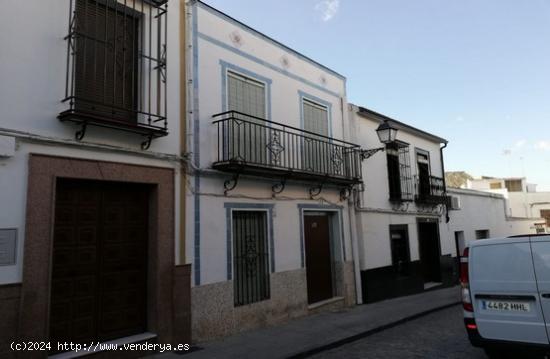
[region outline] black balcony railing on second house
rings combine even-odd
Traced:
[[[361,182],[361,165],[358,145],[314,133],[290,126],[234,111],[228,111],[213,116],[217,131],[217,157],[213,165],[214,168],[223,171],[271,177],[275,175],[296,179],[326,182],[342,185],[347,185]]]
[[[447,204],[447,199],[444,181],[443,178],[438,177],[429,175],[431,176],[416,176],[416,194],[415,199],[417,203],[437,205],[438,204]]]

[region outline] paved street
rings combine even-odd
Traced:
[[[453,358],[470,358],[475,359],[487,358],[482,350],[472,347],[467,338],[462,319],[462,308],[458,305],[431,314],[370,336],[363,339],[332,350],[318,354],[314,358],[344,358],[348,359],[359,358]]]

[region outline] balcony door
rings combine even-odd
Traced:
[[[268,124],[260,119],[266,119],[266,85],[259,81],[244,76],[235,72],[229,71],[227,75],[227,98],[228,110],[232,111],[236,111],[245,115],[235,114],[235,118],[230,125],[230,136],[232,136],[231,147],[229,151],[232,160],[261,165],[267,164],[266,141]]]
[[[430,194],[431,190],[430,189],[430,177],[429,156],[427,153],[423,153],[417,152],[417,160],[418,180],[419,182],[418,187],[419,193],[419,197],[423,198],[427,198]]]
[[[332,167],[329,163],[329,159],[330,145],[327,139],[311,135],[307,135],[303,142],[303,163],[305,171],[315,172],[325,174],[334,172]],[[302,103],[303,119],[303,127],[306,131],[325,136],[329,136],[328,112],[328,108],[307,99],[303,99]]]

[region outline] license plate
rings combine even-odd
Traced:
[[[482,301],[482,306],[484,310],[498,311],[511,312],[530,312],[530,303],[521,302],[499,301]]]

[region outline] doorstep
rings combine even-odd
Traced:
[[[344,297],[334,297],[322,301],[313,303],[309,305],[308,306],[308,310],[313,310],[317,309],[321,307],[327,306],[334,303],[340,302],[344,300]]]

